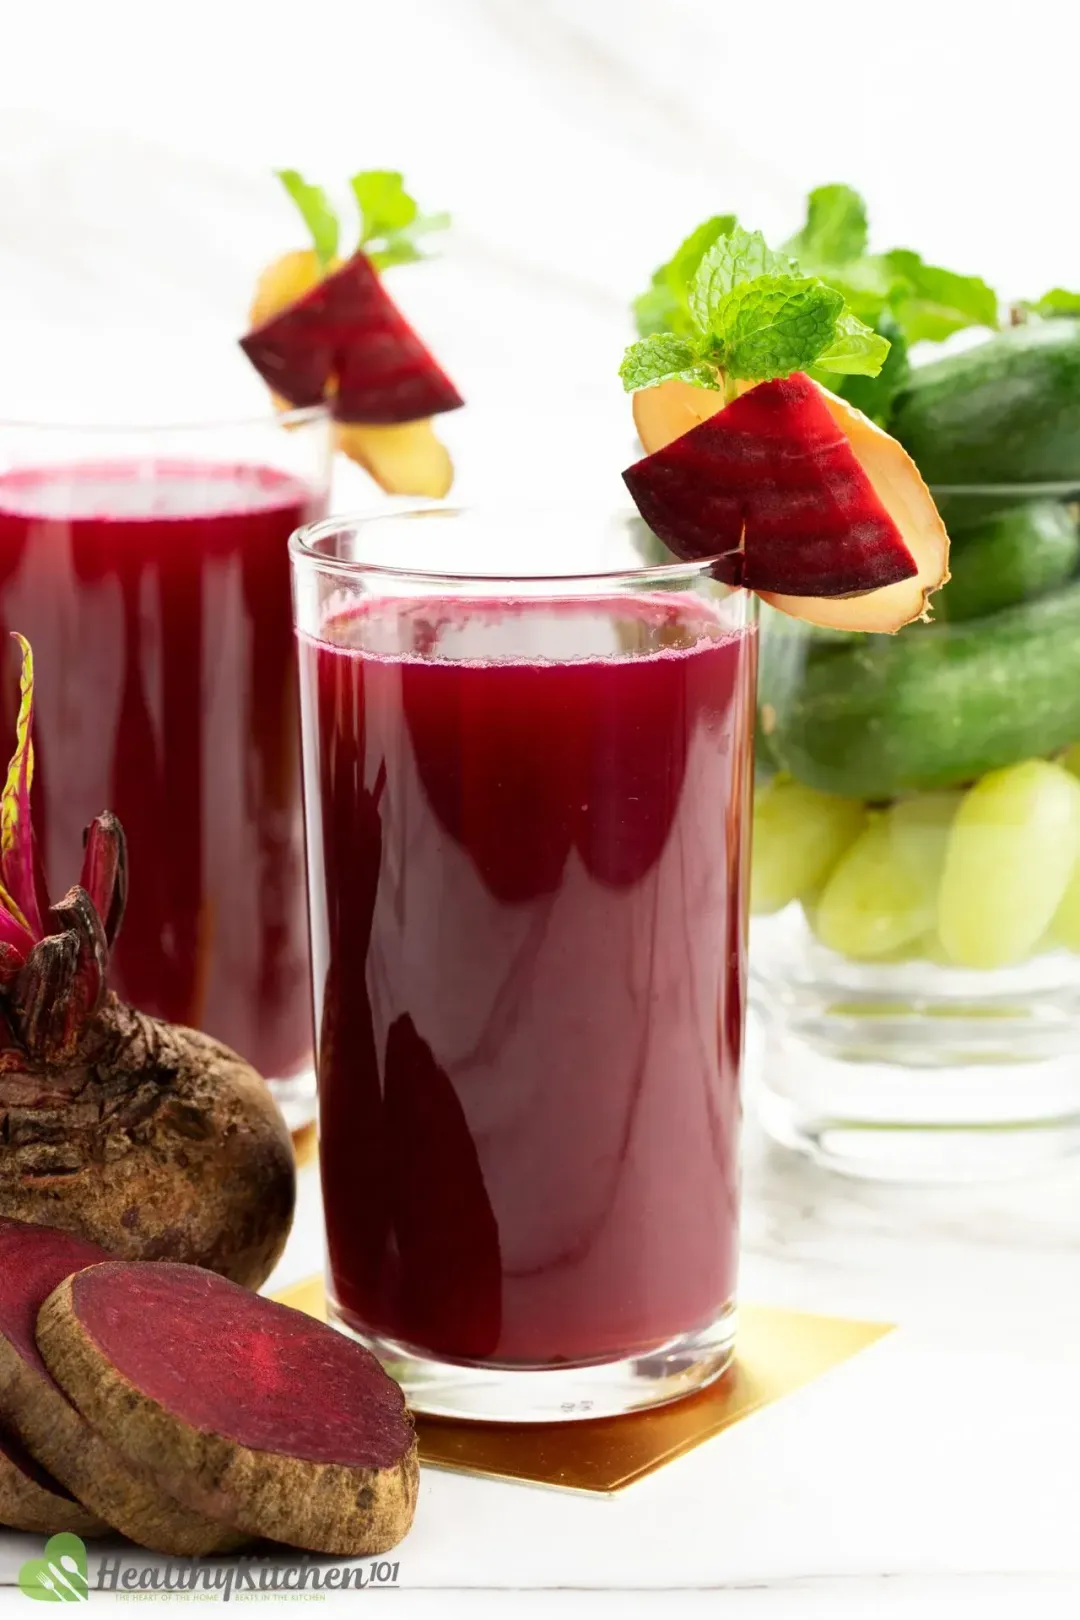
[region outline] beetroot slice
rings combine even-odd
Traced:
[[[167,1487],[192,1507],[222,1515],[247,1533],[342,1557],[382,1553],[397,1543],[412,1524],[418,1489],[417,1439],[401,1391],[366,1349],[323,1324],[201,1269],[170,1263],[109,1262],[61,1283],[39,1314],[38,1342],[51,1371],[81,1411],[135,1463],[158,1470]]]
[[[0,1413],[7,1428],[41,1466],[97,1518],[154,1551],[179,1557],[233,1549],[244,1541],[231,1527],[185,1508],[162,1488],[152,1471],[133,1467],[79,1414],[52,1377],[36,1345],[35,1328],[39,1307],[65,1277],[109,1258],[105,1251],[66,1232],[0,1218]]]
[[[390,298],[378,274],[366,256],[360,253],[276,316],[241,338],[241,347],[271,390],[297,408],[322,403],[336,378],[333,415],[339,422],[375,425],[395,424],[429,417],[461,406],[463,402],[454,386]]]
[[[0,1525],[13,1530],[47,1536],[66,1531],[84,1537],[108,1534],[108,1526],[76,1501],[59,1482],[46,1472],[14,1437],[0,1430]]]
[[[720,557],[714,573],[727,584],[797,596],[840,597],[876,589],[914,576],[919,569],[897,526],[871,484],[850,443],[813,382],[800,372],[788,378],[759,384],[714,415],[625,471],[623,477],[646,524],[679,556],[688,560]]]

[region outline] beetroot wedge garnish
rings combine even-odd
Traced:
[[[69,1531],[84,1538],[108,1533],[108,1527],[73,1498],[60,1483],[45,1471],[13,1436],[0,1431],[0,1526],[19,1531],[47,1536]]]
[[[795,596],[840,597],[873,590],[913,577],[918,571],[916,561],[816,385],[801,372],[784,379],[761,383],[680,437],[627,469],[623,477],[645,522],[680,557],[690,560],[719,556],[715,574],[729,584]]]
[[[42,1304],[65,1277],[109,1258],[105,1251],[66,1232],[0,1218],[0,1415],[8,1432],[16,1436],[33,1458],[96,1517],[149,1549],[173,1556],[191,1556],[236,1548],[246,1539],[229,1526],[184,1507],[164,1490],[151,1469],[133,1464],[103,1438],[74,1407],[51,1376],[36,1344],[36,1321]]]
[[[321,1323],[200,1269],[181,1265],[113,1262],[84,1271],[61,1284],[40,1313],[37,1340],[52,1373],[96,1429],[109,1435],[132,1462],[158,1471],[170,1490],[195,1509],[212,1509],[251,1534],[342,1557],[384,1553],[407,1534],[419,1491],[416,1439],[402,1393],[365,1348]]]
[[[296,407],[313,406],[334,393],[333,416],[342,423],[389,425],[425,418],[460,407],[464,401],[392,300],[367,256],[360,253],[276,316],[241,338],[241,347],[271,390]]]

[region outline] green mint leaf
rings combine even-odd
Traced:
[[[733,214],[712,217],[701,224],[680,244],[672,258],[653,273],[649,289],[636,298],[633,305],[636,328],[642,337],[666,331],[690,335],[694,328],[687,304],[687,289],[705,253],[719,238],[735,229],[736,219]]]
[[[889,344],[888,354],[877,376],[861,375],[838,376],[825,373],[817,379],[842,396],[880,426],[887,427],[895,397],[906,385],[911,371],[906,340],[895,319],[888,311],[881,318],[878,331]]]
[[[955,332],[973,326],[996,328],[998,324],[998,303],[996,293],[979,277],[962,275],[924,263],[920,255],[908,249],[897,249],[885,255],[885,262],[897,281],[891,300],[893,311],[908,343],[923,341],[940,342]]]
[[[859,259],[840,266],[826,265],[813,265],[814,272],[828,285],[833,287],[842,294],[849,309],[862,320],[877,327],[880,318],[891,306],[892,300],[906,289],[907,283],[888,267],[885,256],[867,255]]]
[[[720,363],[727,377],[758,380],[779,378],[812,365],[835,340],[838,321],[845,307],[842,296],[815,278],[763,273],[752,280],[735,285],[712,309],[713,335],[720,341]]]
[[[815,189],[809,194],[806,221],[800,232],[786,244],[786,250],[804,265],[819,270],[825,266],[842,266],[859,259],[865,254],[868,240],[868,223],[865,203],[859,193],[844,184],[830,184]]]
[[[339,220],[324,190],[305,181],[301,174],[294,170],[276,170],[276,175],[299,210],[310,232],[320,265],[324,269],[336,255],[339,241]]]
[[[716,241],[703,256],[688,290],[688,307],[691,315],[700,332],[720,335],[715,320],[715,312],[734,288],[766,275],[799,276],[799,269],[793,260],[768,248],[760,232],[748,232],[737,226]]]
[[[1058,287],[1050,290],[1033,306],[1035,313],[1044,317],[1050,317],[1080,314],[1080,293],[1069,291],[1063,288]]]
[[[664,274],[665,266],[655,273],[649,288],[634,300],[633,309],[635,325],[640,337],[645,338],[653,335],[677,331],[682,323],[680,318],[683,313],[678,297],[667,284]],[[685,323],[688,328],[692,325],[687,314]]]
[[[402,174],[397,171],[360,171],[352,177],[350,183],[361,217],[361,246],[372,240],[392,235],[413,223],[418,213],[417,202],[406,192]]]
[[[889,340],[864,323],[849,311],[845,310],[837,318],[833,342],[817,356],[817,366],[831,372],[875,376],[879,374],[889,353]]]
[[[675,378],[693,382],[703,387],[720,388],[715,369],[702,359],[694,345],[687,340],[669,333],[651,335],[629,346],[626,351],[619,372],[625,391],[632,392]]]
[[[722,238],[730,236],[737,227],[737,221],[734,213],[712,217],[696,228],[681,244],[665,269],[668,285],[683,294],[693,279],[706,253]]]
[[[360,246],[379,269],[418,261],[426,256],[419,238],[450,227],[450,215],[445,212],[421,214],[414,198],[407,192],[401,172],[371,170],[355,174],[350,182],[361,216]]]

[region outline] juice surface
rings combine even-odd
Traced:
[[[242,1053],[268,1078],[286,1077],[305,1065],[311,1050],[298,740],[287,540],[294,527],[322,514],[324,502],[295,479],[267,467],[135,461],[20,469],[0,477],[0,627],[27,635],[35,654],[35,819],[54,899],[79,877],[84,826],[102,809],[113,809],[123,822],[129,845],[130,900],[113,961],[114,988],[143,1010],[206,1030]],[[16,691],[14,656],[3,692],[5,734],[13,737]]]
[[[514,1366],[613,1360],[710,1324],[734,1294],[737,1235],[737,1149],[744,982],[745,822],[748,810],[755,633],[726,633],[706,608],[647,597],[598,601],[374,604],[327,620],[320,640],[301,639],[322,1157],[332,1288],[345,1320],[431,1356]]]

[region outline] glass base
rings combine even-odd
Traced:
[[[1035,1171],[1080,1147],[1080,958],[1063,951],[1045,952],[1016,967],[989,972],[966,971],[921,959],[892,963],[851,962],[817,944],[796,905],[775,917],[755,920],[751,936],[751,998],[765,1030],[759,1112],[771,1137],[837,1171],[874,1180],[942,1183],[994,1179]]]
[[[1080,1058],[916,1069],[891,1062],[856,1061],[825,1051],[785,1029],[767,1029],[757,1099],[763,1128],[777,1143],[805,1154],[828,1169],[865,1180],[939,1184],[1003,1179],[1032,1173],[1080,1149]]]
[[[316,1113],[316,1080],[314,1068],[308,1068],[285,1080],[273,1079],[268,1082],[269,1088],[283,1115],[290,1130],[294,1135],[313,1123]]]
[[[454,1419],[508,1423],[547,1423],[586,1420],[621,1415],[666,1404],[698,1391],[718,1379],[730,1364],[735,1346],[736,1308],[730,1304],[708,1328],[670,1340],[646,1354],[615,1361],[547,1370],[469,1366],[426,1357],[379,1335],[354,1331],[331,1300],[328,1314],[331,1324],[370,1349],[404,1390],[409,1405],[416,1413]]]

